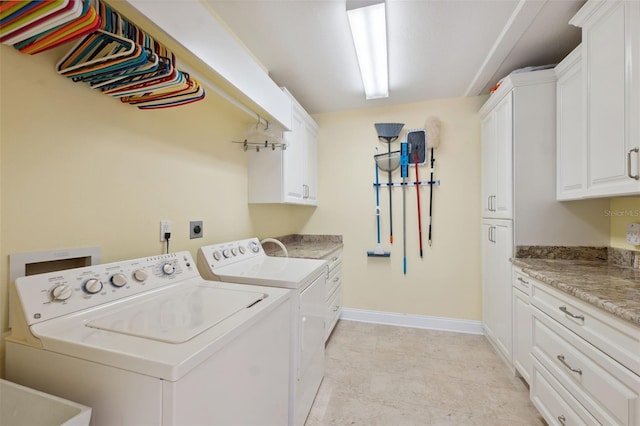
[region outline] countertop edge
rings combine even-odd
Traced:
[[[608,300],[603,299],[589,292],[585,291],[556,279],[551,279],[543,273],[527,264],[526,260],[515,258],[511,258],[511,263],[515,266],[521,268],[522,272],[530,276],[531,278],[536,279],[586,303],[600,309],[621,319],[630,322],[635,325],[640,327],[640,316],[635,313],[623,308]]]

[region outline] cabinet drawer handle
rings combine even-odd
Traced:
[[[566,425],[566,419],[564,415],[559,415],[557,418],[558,420],[563,426]]]
[[[627,153],[627,173],[629,178],[636,180],[640,180],[640,170],[637,175],[633,175],[631,174],[632,162],[631,157],[633,152],[638,153],[640,150],[640,148],[637,147],[632,149]]]
[[[568,310],[566,306],[562,305],[564,306],[560,306],[559,309],[560,310],[564,313],[575,319],[578,319],[584,322],[585,318],[583,315],[579,314],[578,315],[574,314]]]
[[[568,369],[571,371],[580,375],[582,375],[582,370],[580,369],[574,368],[570,366],[570,365],[566,363],[564,355],[557,355],[557,359]]]
[[[528,284],[530,283],[521,277],[518,277],[517,280],[524,284],[526,286],[530,285]]]

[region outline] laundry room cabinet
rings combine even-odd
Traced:
[[[587,161],[586,190],[583,197],[603,197],[640,194],[640,46],[640,1],[599,1],[589,0],[569,23],[582,28],[582,50],[583,86]]]
[[[287,90],[283,89],[292,101],[292,124],[291,131],[284,132],[284,141],[287,149],[269,148],[248,151],[248,170],[249,176],[248,203],[277,203],[294,204],[316,206],[318,201],[317,196],[317,143],[318,125]]]
[[[556,70],[548,69],[529,72],[514,73],[504,78],[501,84],[480,109],[482,165],[481,182],[482,240],[482,260],[483,326],[488,337],[509,362],[513,362],[512,343],[512,273],[510,260],[519,246],[601,246],[609,244],[609,220],[601,213],[608,208],[608,199],[574,201],[570,203],[557,202],[556,159]]]

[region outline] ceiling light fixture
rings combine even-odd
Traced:
[[[350,27],[356,50],[359,66],[366,95],[366,99],[388,98],[388,69],[386,23],[385,2],[347,10]]]

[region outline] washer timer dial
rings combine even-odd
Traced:
[[[51,296],[54,301],[64,301],[70,298],[72,294],[71,288],[70,286],[65,284],[63,284],[56,286],[51,292]]]
[[[165,263],[162,267],[162,272],[166,275],[171,275],[175,272],[175,268],[173,264],[169,263]]]

